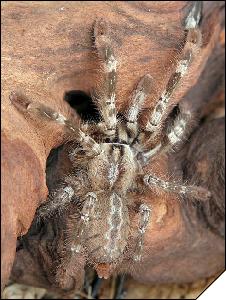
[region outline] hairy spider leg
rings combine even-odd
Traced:
[[[148,74],[146,74],[146,75],[142,77],[132,95],[129,109],[128,110],[126,116],[126,125],[127,129],[129,132],[128,134],[131,139],[133,139],[137,136],[138,132],[138,122],[137,124],[138,119],[138,115],[141,109],[144,102],[150,93],[152,85],[152,77]]]
[[[61,187],[63,186],[56,188],[48,197],[46,201],[37,209],[36,214],[37,219],[45,219],[50,217],[56,213],[56,212],[61,211],[66,208],[69,203],[71,202],[72,198],[74,195],[74,191],[72,187],[70,186]]]
[[[170,128],[166,130],[167,133],[163,140],[156,144],[156,139],[159,135],[161,131],[170,106],[170,99],[173,93],[179,86],[181,80],[188,70],[191,65],[201,46],[202,40],[202,36],[201,31],[197,28],[200,20],[201,12],[201,5],[195,3],[192,8],[185,22],[185,44],[180,59],[177,63],[174,73],[169,78],[166,88],[163,92],[159,100],[155,106],[147,123],[144,132],[148,133],[149,138],[142,132],[138,137],[139,148],[143,150],[143,159],[146,165],[149,161],[149,160],[157,155],[162,151],[167,152],[168,150],[178,148],[178,145],[182,143],[188,135],[192,127],[193,119],[190,111],[184,111],[179,113]],[[155,147],[151,149],[153,142],[155,143]]]
[[[183,105],[179,105],[179,106],[180,111],[173,122],[172,126],[169,126],[166,135],[161,142],[158,143],[154,148],[147,151],[144,151],[143,154],[144,160],[146,164],[154,157],[158,154],[166,153],[172,151],[178,151],[180,148],[184,143],[194,127],[195,121],[194,123],[194,118],[192,112],[188,109],[183,109]]]
[[[22,96],[15,93],[11,93],[10,98],[12,103],[19,111],[26,112],[33,116],[40,117],[47,120],[52,121],[62,126],[64,126],[65,130],[65,134],[68,139],[72,140],[72,139],[80,143],[82,147],[82,149],[87,151],[87,156],[93,156],[97,155],[101,152],[99,144],[95,142],[92,138],[81,130],[78,126],[61,114],[55,111],[49,107],[37,102],[33,102],[29,101]]]
[[[134,140],[137,136],[139,130],[138,123],[138,116],[143,104],[145,100],[148,96],[150,92],[152,84],[152,77],[148,74],[146,74],[146,75],[142,77],[133,93],[131,97],[130,106],[126,112],[123,118],[123,122],[118,122],[116,129],[114,140],[113,138],[112,141],[113,142],[132,145],[132,144]]]
[[[170,126],[167,133],[163,144],[163,149],[162,151],[167,152],[171,151],[169,150],[178,151],[179,150],[186,140],[191,132],[191,129],[193,129],[195,123],[193,113],[188,109],[183,109],[183,105],[179,105],[180,112],[179,113],[176,117],[171,128]]]
[[[83,283],[81,273],[84,274],[84,268],[85,257],[83,252],[77,253],[74,251],[72,251],[74,244],[74,239],[75,233],[77,229],[78,223],[74,221],[77,220],[77,215],[73,214],[68,216],[64,225],[63,236],[64,234],[64,241],[58,245],[59,255],[55,261],[55,280],[54,284],[55,284],[63,289],[68,289],[70,284],[70,290],[72,290],[76,287],[78,289],[82,287]]]
[[[181,80],[186,73],[189,67],[194,60],[194,58],[201,46],[202,35],[199,29],[197,28],[199,24],[201,16],[202,5],[199,2],[201,1],[197,1],[192,4],[192,7],[185,21],[185,43],[180,58],[177,63],[174,71],[171,75],[169,79],[166,87],[154,108],[144,129],[139,131],[139,127],[137,137],[133,140],[132,145],[137,151],[142,153],[141,158],[142,164],[148,164],[149,160],[161,152],[177,148],[179,144],[181,145],[192,128],[193,119],[190,111],[186,112],[186,111],[180,113],[176,118],[170,128],[168,128],[166,136],[159,142],[157,138],[162,130],[165,119],[170,106],[170,99],[173,93],[179,85]],[[146,98],[136,102],[136,92],[135,90],[132,102],[131,108],[129,112],[129,121],[136,118],[136,112],[140,109],[141,101],[143,104]],[[138,84],[137,94],[139,95],[139,86]],[[129,127],[137,127],[133,125],[126,125]],[[137,102],[137,106],[133,104]],[[137,132],[135,128],[134,133]]]
[[[94,213],[94,211],[95,205],[98,200],[96,194],[92,192],[90,192],[86,194],[82,210],[81,211],[81,217],[78,226],[77,225],[78,230],[76,234],[74,243],[71,246],[71,251],[77,253],[78,253],[81,251],[82,247],[82,243],[84,238],[84,234],[85,228],[88,224],[90,219]]]
[[[162,127],[166,113],[170,104],[170,99],[173,93],[179,85],[181,80],[187,71],[189,66],[190,66],[194,56],[196,54],[198,47],[196,46],[200,45],[201,35],[200,30],[189,30],[187,34],[187,41],[184,48],[181,59],[178,61],[175,72],[171,75],[165,90],[162,94],[153,111],[147,124],[146,125],[145,130],[151,133],[151,140],[155,139]]]
[[[156,144],[156,138],[162,130],[166,115],[170,105],[170,98],[173,93],[178,86],[182,78],[186,72],[199,48],[201,44],[201,32],[197,29],[192,29],[187,32],[187,41],[183,51],[181,59],[178,61],[175,72],[171,75],[167,85],[166,90],[162,94],[154,109],[144,130],[144,132],[141,132],[138,136],[136,143],[134,147],[143,152],[143,157],[146,165],[150,159],[154,157],[158,154],[163,151],[167,151],[182,143],[185,139],[189,132],[188,128],[191,128],[191,123],[194,122],[190,111],[180,112],[174,121],[170,128],[168,128],[167,133],[164,139]],[[153,146],[153,142],[155,144],[154,148],[149,148]],[[146,137],[147,132],[150,138]]]
[[[151,141],[154,141],[159,134],[163,126],[163,123],[165,119],[170,106],[170,99],[175,90],[179,87],[182,79],[187,72],[199,50],[200,49],[202,37],[201,32],[198,28],[185,28],[185,35],[186,41],[180,58],[176,65],[175,71],[173,73],[170,77],[166,86],[166,88],[163,92],[154,108],[148,121],[145,128],[145,131],[149,132]]]
[[[102,62],[103,72],[104,79],[101,87],[96,90],[96,96],[93,95],[94,100],[96,101],[100,112],[104,122],[99,123],[99,128],[108,136],[113,136],[115,132],[117,123],[115,103],[116,93],[115,94],[116,85],[116,81],[117,77],[116,70],[118,62],[115,56],[113,44],[109,36],[109,29],[107,23],[102,19],[98,19],[94,25],[94,32],[95,46],[97,50],[98,56]]]
[[[148,174],[144,175],[143,180],[145,185],[151,188],[159,188],[165,191],[173,192],[181,195],[185,195],[192,198],[196,200],[204,201],[210,198],[211,194],[208,190],[204,188],[199,186],[185,185],[173,182],[169,182],[161,179],[153,174]]]
[[[65,230],[65,234],[67,232],[68,237],[64,239],[64,244],[62,245],[62,249],[60,261],[57,266],[56,279],[57,283],[63,288],[65,288],[65,284],[71,276],[71,279],[78,276],[77,274],[78,270],[76,267],[79,263],[83,256],[84,256],[82,243],[85,238],[84,230],[92,216],[95,204],[97,201],[97,197],[95,193],[91,192],[86,194],[84,200],[82,209],[80,215],[80,219],[78,223],[74,223],[73,218],[77,219],[77,217],[73,216],[70,221],[70,216],[67,222],[67,230]]]

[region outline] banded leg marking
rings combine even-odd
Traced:
[[[95,44],[99,57],[103,63],[104,79],[103,85],[101,89],[104,92],[98,91],[97,94],[97,101],[101,114],[103,118],[103,123],[100,123],[100,126],[107,135],[113,135],[115,132],[117,120],[116,117],[115,98],[116,78],[117,80],[116,71],[118,62],[116,59],[114,51],[112,42],[109,36],[109,32],[107,24],[103,19],[95,21],[94,32]]]
[[[138,228],[138,239],[135,251],[134,260],[135,261],[140,261],[141,259],[142,249],[143,251],[144,235],[145,233],[150,220],[151,213],[151,209],[145,204],[141,204],[139,210],[140,218]]]
[[[143,179],[144,183],[151,188],[153,187],[157,187],[163,189],[161,190],[170,191],[180,194],[181,195],[186,195],[191,197],[192,198],[203,201],[208,200],[211,195],[211,193],[205,188],[199,186],[183,185],[182,185],[178,183],[169,182],[161,179],[154,175],[145,175]]]
[[[191,130],[194,126],[194,122],[192,118],[192,113],[188,110],[184,110],[184,112],[180,112],[174,121],[172,126],[169,130],[165,138],[163,141],[158,143],[154,148],[149,150],[145,152],[143,152],[143,156],[145,160],[145,164],[146,163],[155,156],[160,153],[164,153],[168,152],[172,150],[178,151],[180,147],[188,136],[190,134]]]
[[[187,72],[197,52],[200,48],[201,44],[201,33],[199,29],[193,28],[186,28],[185,33],[186,41],[181,58],[177,63],[176,68],[174,72],[170,77],[165,90],[162,94],[154,109],[146,126],[145,130],[151,133],[151,140],[154,140],[160,131],[162,127],[164,121],[164,117],[165,117],[170,104],[170,99],[172,95],[176,89],[179,85],[181,80]]]
[[[132,98],[129,109],[126,116],[127,122],[127,127],[130,132],[130,137],[135,138],[138,132],[138,127],[137,123],[138,115],[141,109],[143,104],[145,101],[151,90],[152,82],[152,77],[148,74],[146,74],[140,81],[137,86],[137,87],[132,96]]]

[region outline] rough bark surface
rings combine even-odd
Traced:
[[[63,98],[65,91],[72,90],[81,90],[89,94],[98,76],[98,65],[92,48],[91,29],[95,18],[104,16],[111,24],[113,38],[117,46],[117,54],[120,59],[120,67],[118,85],[117,108],[123,110],[127,105],[130,93],[139,78],[146,73],[151,73],[156,83],[155,90],[146,105],[147,109],[152,108],[169,75],[170,69],[183,39],[183,21],[187,14],[191,5],[191,1],[168,1],[156,2],[138,1],[126,2],[122,1],[88,2],[78,1],[10,2],[4,1],[2,5],[2,32],[3,36],[2,53],[3,72],[2,77],[2,174],[2,288],[8,280],[15,254],[17,237],[26,234],[32,222],[36,208],[44,201],[48,193],[45,176],[46,160],[52,148],[62,144],[62,135],[57,132],[53,133],[50,128],[37,127],[22,116],[10,105],[9,94],[14,90],[21,90],[29,99],[44,103],[67,116],[75,115]],[[223,174],[224,143],[222,133],[224,124],[222,120],[216,120],[199,128],[185,148],[180,154],[177,161],[166,158],[151,167],[161,174],[173,174],[178,172],[178,176],[201,182],[213,192],[210,202],[201,207],[189,204],[186,208],[172,195],[166,197],[149,195],[145,201],[153,204],[153,226],[147,234],[145,240],[145,256],[140,268],[132,270],[125,261],[121,270],[131,273],[136,279],[146,282],[188,282],[212,275],[224,268],[223,220],[223,193],[224,189]],[[196,64],[185,77],[181,88],[173,96],[173,103],[178,103],[182,97],[185,105],[189,105],[204,118],[222,101],[222,69],[224,56],[222,36],[223,2],[204,1],[202,29],[204,42]],[[52,282],[45,272],[51,264],[53,258],[46,249],[52,246],[39,234],[30,250],[25,249],[18,251],[13,277],[23,282],[42,286]],[[56,221],[55,227],[60,230],[56,238],[60,246],[63,232]],[[50,235],[54,242],[50,228],[44,228],[42,234]],[[79,275],[82,268],[82,261],[77,263]],[[81,282],[83,278],[78,276],[77,282]]]

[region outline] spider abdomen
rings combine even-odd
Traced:
[[[94,215],[90,220],[89,224],[86,229],[86,240],[85,247],[88,252],[91,259],[96,263],[110,263],[116,261],[122,254],[125,249],[127,242],[128,235],[129,231],[129,222],[128,209],[120,195],[113,191],[114,192],[108,193],[103,193],[98,201],[95,206],[94,211]],[[104,219],[103,216],[107,216]]]

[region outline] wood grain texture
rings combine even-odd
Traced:
[[[3,36],[2,51],[2,113],[3,117],[2,130],[4,134],[3,165],[3,213],[2,228],[3,246],[2,287],[7,282],[15,253],[16,236],[24,235],[29,228],[36,209],[46,197],[48,192],[45,181],[45,168],[47,156],[52,148],[62,144],[62,135],[58,132],[53,133],[50,128],[41,127],[37,128],[14,109],[9,102],[9,94],[14,90],[20,90],[30,99],[48,105],[67,116],[78,117],[63,100],[64,92],[70,90],[82,90],[89,94],[98,77],[98,65],[92,44],[91,33],[94,20],[98,17],[104,17],[110,22],[112,35],[120,62],[117,98],[116,104],[118,109],[125,109],[128,105],[130,92],[145,73],[150,73],[155,80],[155,89],[146,104],[147,111],[153,107],[169,76],[170,71],[183,40],[183,21],[187,14],[191,5],[191,1],[89,1],[85,2],[81,1],[44,1],[3,1],[2,6],[2,32]],[[122,269],[130,272],[140,280],[151,282],[188,281],[215,274],[223,266],[222,249],[222,238],[204,228],[193,237],[189,224],[184,223],[180,205],[172,198],[162,202],[162,196],[154,197],[150,194],[145,201],[153,203],[155,226],[151,229],[145,241],[147,250],[143,267],[138,270],[130,270],[128,266]],[[181,89],[174,94],[172,101],[176,104],[183,96],[186,103],[205,116],[209,113],[208,103],[215,103],[216,95],[221,89],[221,85],[217,85],[223,75],[216,77],[223,58],[221,41],[223,1],[204,1],[204,13],[202,27],[204,38],[204,44],[195,64],[183,80]],[[161,173],[171,172],[169,162],[163,160],[155,167]],[[190,242],[197,243],[201,233],[205,236],[198,257]],[[196,269],[197,261],[208,254],[210,269],[204,262]],[[199,80],[200,74],[205,75],[201,85]],[[173,271],[176,263],[179,270],[177,274]],[[210,247],[210,245],[219,245],[219,250]],[[212,59],[212,66],[208,69],[209,63],[208,59]],[[207,86],[211,88],[203,94]],[[208,172],[213,169],[210,164]],[[24,267],[21,274],[27,271]],[[195,266],[189,270],[187,266]],[[194,88],[188,93],[190,87]],[[28,278],[29,272],[24,276]],[[29,271],[34,272],[35,268]]]

